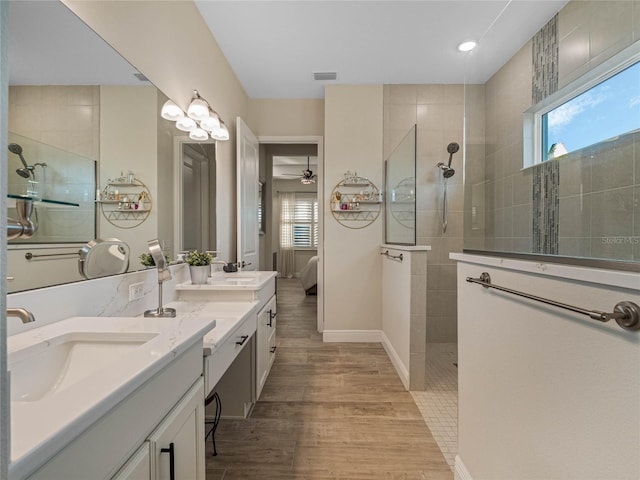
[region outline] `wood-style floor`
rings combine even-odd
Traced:
[[[298,279],[277,279],[277,356],[260,398],[247,420],[221,420],[216,436],[218,455],[212,456],[211,442],[207,441],[207,480],[266,479],[288,479],[412,480],[452,480],[453,475],[424,421],[410,394],[405,390],[381,344],[324,343],[316,327],[316,296],[306,296]]]

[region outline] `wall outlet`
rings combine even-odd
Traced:
[[[144,296],[143,285],[145,284],[142,282],[138,283],[130,284],[129,289],[129,300],[130,302],[141,298]]]

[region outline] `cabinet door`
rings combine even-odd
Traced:
[[[111,480],[151,480],[150,459],[150,453],[149,455],[150,445],[148,441],[143,444],[125,464]]]
[[[257,398],[259,398],[266,379],[267,373],[268,355],[267,346],[268,332],[267,332],[270,313],[269,312],[269,305],[267,304],[258,314],[257,321],[258,321],[256,337],[256,377],[257,385],[256,392]]]
[[[149,437],[152,456],[152,479],[159,480],[179,480],[183,479],[196,480],[205,480],[204,433],[204,385],[201,377]]]
[[[276,298],[274,294],[258,314],[256,364],[257,394],[258,399],[266,381],[272,362],[271,357],[270,346],[271,336],[275,334],[276,316]],[[273,338],[275,342],[275,335]]]

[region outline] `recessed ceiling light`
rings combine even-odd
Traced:
[[[474,41],[467,41],[460,43],[457,48],[459,52],[467,52],[473,50],[477,45],[478,44]]]

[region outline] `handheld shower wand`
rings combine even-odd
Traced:
[[[446,233],[448,223],[447,194],[447,179],[451,178],[455,174],[455,170],[451,167],[453,155],[458,151],[460,147],[458,143],[454,142],[450,142],[447,147],[447,152],[449,153],[449,157],[448,164],[444,164],[443,162],[439,162],[437,166],[443,172],[443,176],[445,180],[443,186],[443,215],[442,219],[443,233]]]
[[[447,152],[449,153],[449,157],[448,164],[444,164],[442,161],[436,165],[443,171],[444,178],[448,178],[452,177],[455,173],[455,169],[451,167],[453,155],[460,149],[459,144],[455,142],[450,142],[447,147]]]
[[[18,155],[24,167],[25,168],[20,168],[16,169],[16,173],[22,177],[27,179],[31,177],[34,167],[28,165],[22,154],[23,150],[21,146],[15,143],[8,144],[8,150],[12,153]]]

